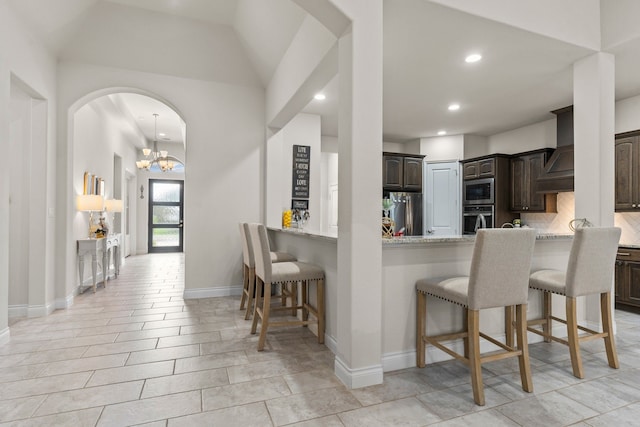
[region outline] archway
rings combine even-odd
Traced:
[[[136,167],[136,161],[142,157],[141,148],[150,146],[155,137],[161,142],[160,150],[168,149],[172,154],[177,153],[181,159],[185,159],[186,143],[186,124],[182,115],[172,103],[153,93],[136,88],[115,87],[95,91],[82,97],[69,107],[67,117],[66,168],[60,170],[59,181],[64,180],[70,192],[66,197],[59,199],[59,203],[65,205],[58,207],[65,223],[58,236],[67,241],[56,243],[65,247],[68,258],[57,266],[65,270],[64,276],[67,280],[58,281],[57,296],[66,295],[66,303],[55,308],[63,308],[70,305],[79,283],[78,278],[74,240],[87,237],[88,215],[75,211],[75,196],[84,192],[84,173],[89,172],[104,179],[104,197],[123,200],[123,213],[107,215],[107,219],[113,232],[122,233],[123,237],[121,254],[146,252],[146,200],[139,199],[141,186],[144,195],[148,194],[148,179],[154,176],[185,180],[184,168],[181,173],[139,171]],[[148,125],[154,122],[153,113],[159,111],[162,119],[172,114],[181,124],[178,138],[173,138],[171,143],[149,134],[139,123],[142,119]],[[143,118],[139,105],[132,107],[129,97],[145,98],[150,106]]]

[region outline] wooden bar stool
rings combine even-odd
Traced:
[[[621,230],[616,227],[587,227],[576,229],[566,272],[554,270],[539,270],[530,275],[529,287],[543,292],[543,318],[528,321],[528,330],[544,337],[546,342],[555,341],[569,346],[573,373],[576,378],[585,378],[580,353],[580,342],[603,338],[609,366],[616,369],[619,367],[613,332],[611,312],[611,296],[616,256]],[[603,332],[597,332],[577,324],[576,297],[600,293],[600,306]],[[566,320],[552,315],[551,293],[566,296]],[[553,336],[552,324],[554,320],[567,325],[567,340]],[[579,336],[578,330],[586,332],[589,335]],[[542,330],[532,327],[542,325]]]
[[[416,355],[417,367],[425,367],[425,344],[430,344],[468,365],[470,369],[474,400],[477,405],[485,405],[481,364],[511,357],[518,357],[523,391],[533,392],[526,332],[526,320],[528,289],[528,281],[536,233],[533,229],[482,229],[477,231],[469,277],[444,277],[423,279],[416,282],[417,300]],[[426,295],[436,297],[464,307],[465,329],[459,333],[451,333],[435,336],[426,335]],[[516,306],[516,317],[517,349],[506,345],[479,331],[479,311],[484,308]],[[505,351],[485,356],[480,355],[480,336]],[[465,354],[461,355],[440,343],[460,338],[464,340]]]
[[[249,319],[253,310],[253,303],[255,295],[255,260],[252,246],[250,239],[247,223],[240,223],[239,227],[243,248],[243,290],[240,305],[240,310],[245,310],[245,302],[246,306],[245,320]],[[285,252],[270,252],[270,258],[272,262],[287,262],[296,261],[295,257]],[[285,291],[283,294],[284,298],[289,294]],[[282,305],[286,305],[284,300]],[[292,299],[295,296],[291,295]]]
[[[324,273],[321,268],[312,264],[300,262],[281,262],[275,263],[271,261],[269,243],[266,228],[260,224],[248,224],[255,260],[256,290],[256,299],[251,333],[255,334],[257,330],[258,320],[261,321],[260,335],[258,343],[258,351],[263,351],[268,327],[301,325],[306,326],[311,323],[317,323],[319,344],[324,342],[325,321],[324,314]],[[294,289],[301,283],[301,303],[297,299],[297,292],[294,291],[295,298],[291,307],[270,307],[271,297],[270,287],[277,284],[291,284]],[[271,310],[293,310],[302,312],[301,320],[295,321],[283,321],[275,322],[270,319]],[[311,305],[308,297],[310,282],[316,282],[316,307]],[[316,320],[309,320],[309,313],[314,316]]]

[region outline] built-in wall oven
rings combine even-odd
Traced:
[[[472,205],[489,205],[494,204],[494,178],[483,178],[464,181],[463,192],[464,206]]]
[[[465,206],[463,209],[463,234],[475,234],[479,228],[495,228],[494,217],[494,205],[474,205],[472,206]]]

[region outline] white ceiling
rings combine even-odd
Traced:
[[[383,129],[385,141],[402,141],[433,136],[442,128],[450,134],[490,135],[553,117],[548,111],[572,104],[572,63],[594,52],[588,49],[448,8],[426,0],[384,0],[384,46]],[[56,53],[83,36],[82,22],[108,5],[131,7],[212,26],[226,26],[235,32],[263,86],[266,87],[306,14],[291,0],[8,0],[24,20]],[[618,42],[608,51],[616,55],[616,100],[640,94],[640,37]],[[337,78],[324,89],[329,99],[323,103],[313,100],[303,111],[323,115],[323,134],[337,135]],[[620,2],[602,0],[601,6],[604,17],[610,9],[621,17]],[[463,57],[473,50],[483,54],[483,61],[475,64],[464,64]],[[130,111],[145,111],[147,115],[158,106],[147,105],[139,99]],[[454,114],[445,109],[453,101],[461,103],[461,109]],[[149,119],[138,124],[142,129],[150,123]]]

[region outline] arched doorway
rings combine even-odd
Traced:
[[[73,199],[84,191],[82,179],[87,172],[104,180],[104,198],[122,200],[122,212],[105,214],[111,232],[122,234],[120,253],[124,256],[148,252],[147,243],[149,208],[149,180],[160,178],[184,182],[185,172],[186,125],[180,113],[167,101],[153,94],[141,90],[126,88],[113,88],[92,93],[75,102],[69,110],[68,123],[68,148],[70,152],[67,176],[71,182],[72,194],[66,199]],[[163,172],[156,168],[157,162],[147,170],[138,169],[135,162],[145,158],[142,148],[167,152],[172,156],[181,159],[172,170]],[[70,200],[69,219],[70,233],[75,240],[87,237],[88,215],[76,211],[74,202]],[[75,277],[74,287],[80,284],[75,268],[71,267],[71,277]]]

